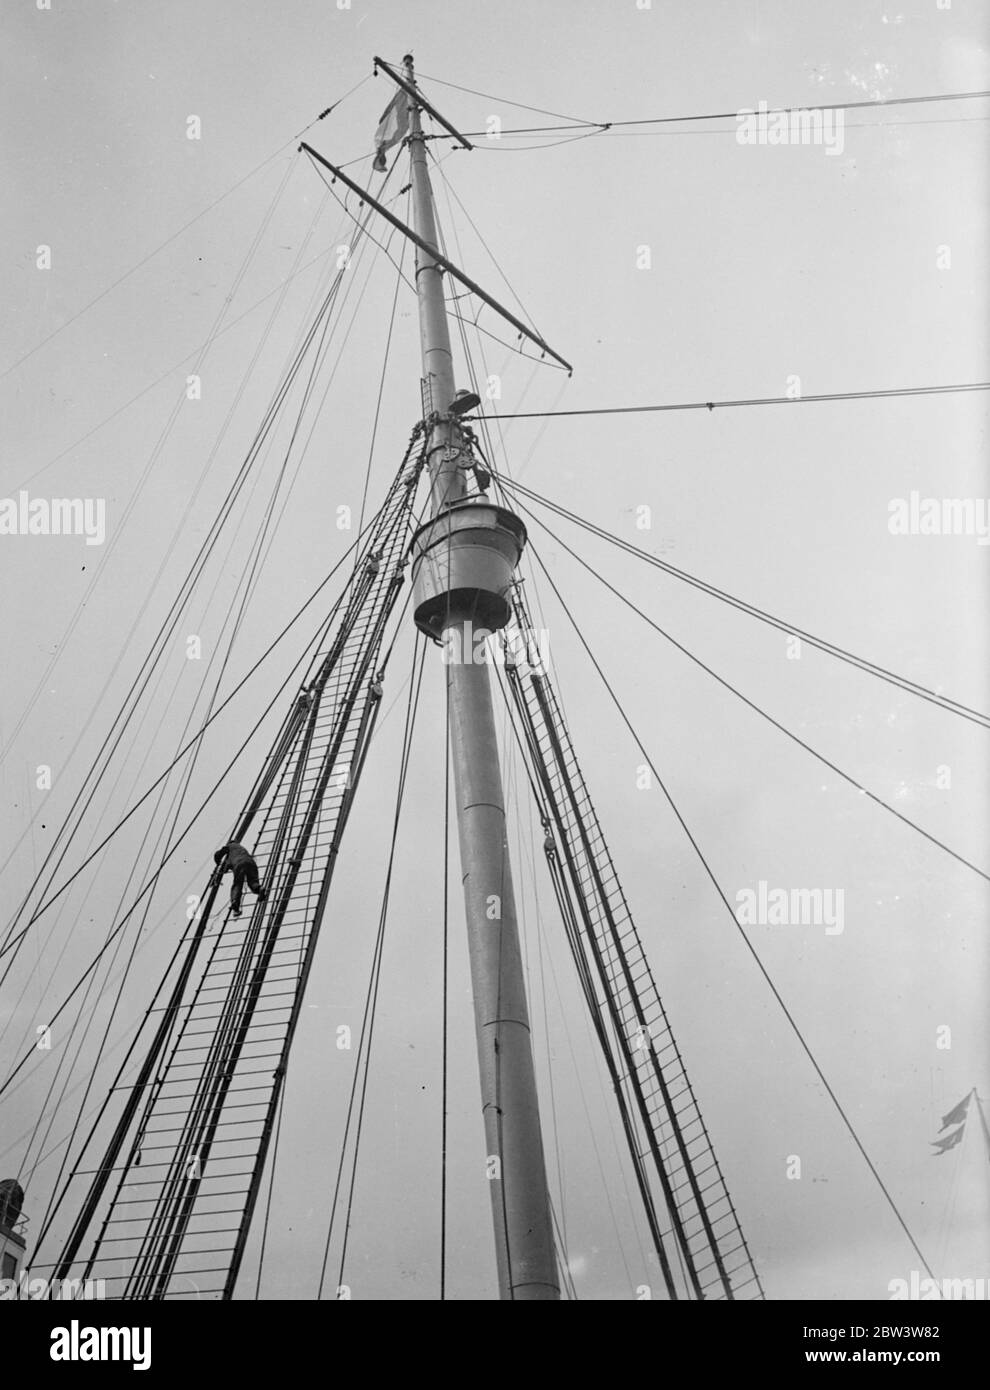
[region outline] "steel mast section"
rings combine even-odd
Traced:
[[[418,238],[416,268],[424,380],[430,427],[427,458],[431,490],[431,520],[416,533],[414,567],[417,627],[442,643],[449,701],[449,732],[466,911],[483,1110],[500,1295],[505,1300],[554,1300],[560,1297],[521,956],[506,833],[504,802],[488,664],[472,660],[479,634],[499,630],[511,618],[508,595],[525,540],[525,527],[512,513],[481,498],[466,498],[466,471],[475,461],[454,411],[455,383],[433,200],[411,54],[405,56],[403,88],[412,94],[409,104],[414,225]]]

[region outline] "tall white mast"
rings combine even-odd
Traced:
[[[464,889],[490,1188],[501,1298],[513,1300],[558,1300],[559,1292],[529,1024],[507,840],[503,793],[488,667],[471,660],[479,630],[496,630],[508,621],[507,593],[525,540],[523,524],[509,512],[482,499],[466,500],[466,469],[473,461],[456,415],[450,412],[456,390],[440,263],[418,245],[416,267],[424,376],[434,415],[428,443],[433,519],[419,531],[416,573],[417,624],[443,643],[448,684],[450,744]],[[434,206],[419,108],[410,100],[410,143],[415,231],[423,243],[439,253]],[[406,83],[415,86],[412,55],[404,59]]]

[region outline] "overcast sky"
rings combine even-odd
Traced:
[[[19,905],[222,500],[352,226],[295,143],[320,113],[370,75],[373,54],[395,61],[412,48],[425,93],[461,129],[627,120],[990,88],[987,16],[970,4],[636,0],[352,1],[181,0],[7,10],[3,62],[3,432],[0,497],[104,499],[107,538],[0,536],[4,856],[5,906]],[[572,380],[486,339],[484,371],[499,374],[503,412],[783,396],[889,388],[987,380],[987,101],[848,111],[840,150],[739,145],[731,117],[593,136],[504,135],[468,153],[438,143],[437,202],[452,257],[492,293],[526,312],[575,370]],[[987,1165],[974,1115],[959,1149],[933,1159],[940,1117],[974,1086],[987,1096],[987,882],[798,748],[649,629],[534,524],[530,533],[728,897],[755,885],[843,889],[844,928],[757,926],[746,929],[922,1249],[940,1277],[987,1276]],[[978,394],[505,423],[499,463],[532,488],[750,603],[977,709],[988,709],[986,548],[970,536],[891,536],[887,508],[898,497],[986,497],[986,396]],[[658,788],[637,787],[641,758],[537,567],[528,566],[571,730],[750,1247],[771,1298],[881,1298],[919,1263]],[[399,848],[346,1277],[358,1298],[433,1299],[438,1294],[443,714],[439,660],[428,665]],[[552,529],[698,657],[864,786],[987,871],[987,731],[877,681],[772,630],[557,520]],[[511,749],[506,774],[552,1187],[580,1297],[621,1300],[656,1277],[564,940]],[[353,1057],[333,1047],[336,1026],[359,1023],[390,831],[402,700],[382,726],[351,824],[290,1073],[262,1294],[313,1298]],[[338,339],[355,316],[313,433],[290,456],[291,491],[221,691],[238,681],[349,544],[335,509],[360,506],[396,271],[373,246],[356,268]],[[55,883],[59,883],[173,757],[204,672],[184,655],[192,633],[212,656],[290,437],[290,409],[229,526],[144,706]],[[120,1060],[113,1044],[141,1014],[271,739],[266,723],[159,885],[107,1052],[59,1030],[2,1110],[0,1176],[17,1171],[60,1058],[79,1056],[69,1089],[99,1064],[91,1107]],[[35,928],[0,1004],[4,1076],[78,977],[148,870],[139,820]],[[496,1292],[457,863],[452,867],[449,1297],[490,1297]],[[420,410],[416,304],[401,287],[371,473],[371,502],[383,496]],[[316,616],[253,679],[205,742],[187,804],[204,797],[316,629]],[[368,79],[305,138],[365,179],[388,83]],[[28,1182],[27,1216],[40,1222],[62,1149]],[[385,700],[398,693],[412,660],[412,631],[398,645]],[[64,1141],[73,1105],[64,1103],[41,1149]],[[202,377],[202,400],[184,399],[190,372]]]

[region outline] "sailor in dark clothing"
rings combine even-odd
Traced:
[[[260,902],[265,902],[267,894],[260,884],[257,865],[254,859],[244,847],[235,842],[230,842],[215,853],[214,858],[222,875],[229,871],[233,873],[233,881],[231,891],[231,908],[234,917],[241,917],[241,900],[245,881],[252,892],[256,894]]]

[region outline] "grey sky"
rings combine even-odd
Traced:
[[[228,325],[283,282],[318,211],[305,261],[348,240],[350,227],[293,138],[384,59],[413,49],[425,93],[461,129],[549,123],[505,100],[602,121],[988,88],[987,16],[977,6],[745,3],[382,3],[311,0],[64,5],[48,11],[8,6],[2,67],[4,371],[276,150],[285,151],[0,381],[5,419],[0,496],[105,498],[109,536],[101,548],[74,537],[1,537],[5,845],[32,827],[4,876],[7,907],[18,904],[250,442],[333,255],[294,278],[226,427],[277,296],[218,336],[200,367],[204,397],[169,417],[266,215],[279,197],[225,316]],[[506,138],[445,157],[442,169],[544,337],[577,367],[571,382],[486,340],[487,370],[500,373],[504,412],[782,395],[795,375],[804,394],[986,380],[987,102],[849,112],[842,149],[739,146],[731,119],[527,148],[563,137]],[[960,1150],[932,1159],[940,1117],[975,1084],[987,1096],[986,883],[826,770],[672,649],[531,525],[534,545],[549,566],[728,896],[758,884],[844,888],[845,931],[755,926],[750,935],[937,1274],[987,1276],[987,1172],[974,1116]],[[910,495],[985,498],[986,400],[975,395],[504,424],[508,468],[530,486],[728,591],[968,705],[987,709],[986,549],[972,537],[891,536],[887,504]],[[731,1192],[770,1298],[877,1298],[918,1264],[659,791],[636,788],[641,761],[544,581],[534,580],[571,729]],[[436,1298],[438,1249],[442,707],[439,661],[429,666],[399,851],[347,1275],[356,1298]],[[983,869],[988,865],[985,732],[811,651],[788,660],[786,638],[553,519],[551,527],[682,643],[823,754]],[[312,1298],[352,1056],[333,1048],[334,1027],[359,1020],[388,842],[402,701],[384,725],[355,812],[291,1072],[263,1294]],[[509,758],[511,802],[541,1084],[554,1187],[580,1296],[625,1299],[652,1276],[548,882],[534,870],[524,781]],[[361,304],[235,649],[225,690],[246,670],[351,540],[334,525],[338,505],[359,507],[396,271],[368,251],[343,317]],[[202,676],[183,650],[197,632],[209,659],[289,436],[286,419],[197,596],[117,783],[77,838],[72,866],[170,759]],[[495,1292],[457,868],[451,874],[450,1296]],[[3,1074],[102,942],[140,839],[126,835],[42,928],[1,1008]],[[120,1016],[137,1019],[267,746],[259,737],[164,879]],[[419,411],[416,303],[402,288],[371,478],[371,503],[383,496]],[[366,178],[373,131],[390,89],[370,79],[305,138]],[[211,785],[301,650],[301,636],[239,698],[200,757],[189,806]],[[62,1045],[59,1035],[3,1110],[1,1175],[15,1171]],[[515,302],[464,215],[436,181],[451,256],[496,296]],[[38,1222],[56,1169],[49,1160],[29,1184],[26,1212]],[[15,744],[6,741],[56,653],[59,658]],[[411,662],[408,636],[397,650],[386,698],[397,692]],[[36,789],[38,765],[53,766],[53,790]],[[99,711],[67,759],[119,657]],[[786,1179],[788,1155],[802,1157],[802,1180]],[[38,246],[51,246],[52,269],[36,269]],[[500,99],[442,87],[428,73]]]

